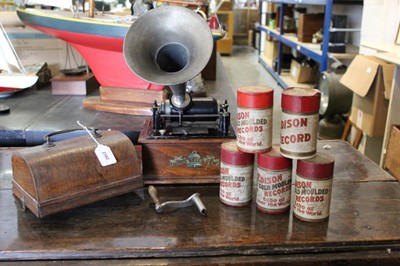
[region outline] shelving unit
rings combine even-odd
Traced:
[[[15,5],[14,1],[0,1],[0,12],[9,11],[7,12],[14,11],[15,11]]]
[[[259,61],[266,69],[277,81],[283,87],[294,86],[293,82],[286,78],[289,74],[282,72],[282,68],[281,64],[282,58],[283,45],[286,45],[307,57],[313,60],[319,64],[319,71],[322,72],[327,70],[330,56],[329,52],[329,38],[331,30],[330,25],[332,12],[333,0],[261,0],[261,24],[266,20],[268,3],[280,4],[279,25],[283,25],[284,21],[284,14],[285,6],[288,4],[315,5],[324,6],[323,40],[322,44],[305,43],[298,41],[294,33],[285,33],[283,27],[279,27],[279,31],[271,28],[265,25],[261,25],[259,29],[261,33],[260,44],[260,51],[264,50],[265,35],[271,36],[274,40],[278,41],[278,56],[276,72],[260,53]],[[346,55],[342,54],[340,57],[351,58],[355,55]],[[348,31],[345,29],[334,29],[338,31]],[[302,86],[310,86],[310,84],[299,84]]]
[[[249,30],[253,30],[254,26],[254,22],[259,20],[258,15],[259,17],[259,9],[258,7],[250,6],[247,6],[243,7],[234,7],[234,37],[245,37],[247,38],[249,34]],[[246,1],[250,2],[250,0]]]
[[[217,13],[220,24],[225,25],[226,35],[225,37],[218,41],[217,42],[217,51],[221,54],[225,54],[230,55],[232,52],[233,48],[233,34],[234,28],[233,24],[234,22],[233,15],[233,11],[221,10],[222,11],[217,11]]]

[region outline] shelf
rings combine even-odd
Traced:
[[[331,32],[344,31],[358,31],[358,29],[337,28],[331,29],[332,5],[337,2],[333,0],[261,0],[261,21],[266,18],[267,10],[270,10],[269,3],[279,4],[280,8],[279,24],[283,26],[284,9],[287,8],[286,4],[305,5],[320,5],[324,6],[323,31],[323,42],[318,44],[302,42],[298,40],[297,35],[293,33],[285,33],[283,28],[273,29],[265,25],[259,26],[261,34],[260,46],[261,52],[264,48],[265,34],[270,36],[279,43],[278,56],[278,65],[276,73],[273,75],[281,85],[286,86],[290,84],[284,77],[285,75],[281,69],[280,69],[283,51],[282,44],[296,50],[299,53],[319,64],[319,72],[327,71],[329,68],[328,64],[330,59],[337,61],[344,60],[353,59],[358,53],[359,48],[351,45],[346,44],[346,53],[330,53],[329,50],[331,45],[329,42]],[[278,74],[282,74],[281,78]]]
[[[321,62],[323,58],[322,57],[322,52],[320,48],[320,44],[306,43],[299,42],[297,39],[297,36],[293,35],[286,34],[281,36],[281,41],[286,45],[297,50],[297,51],[314,60],[314,61]]]
[[[234,7],[233,10],[242,10],[247,11],[252,10],[256,11],[260,8],[256,7]]]
[[[276,79],[278,83],[282,88],[293,87],[315,87],[315,84],[305,83],[298,83],[293,80],[290,75],[289,71],[282,71],[281,74],[276,73],[266,58],[262,55],[259,56],[259,61],[262,66]]]
[[[266,26],[260,26],[260,30],[265,32],[270,35],[275,39],[284,44],[296,50],[300,53],[319,63],[319,68],[320,72],[326,71],[328,68],[328,55],[329,43],[326,41],[321,44],[303,43],[298,41],[296,36],[291,34],[285,34],[284,30],[281,27],[279,30],[271,29]],[[323,40],[329,40],[329,31],[331,18],[332,8],[332,0],[321,1],[313,0],[290,0],[292,1],[284,0],[279,1],[273,0],[263,0],[261,10],[267,10],[263,8],[266,6],[268,2],[280,4],[280,20],[279,24],[283,26],[283,20],[285,5],[289,3],[292,4],[320,5],[324,5],[325,9],[323,33]]]
[[[233,13],[233,11],[231,10],[218,10],[217,13],[217,15],[229,15]]]
[[[274,29],[272,29],[267,26],[259,26],[259,30],[264,31],[273,38],[296,50],[301,53],[310,58],[318,62],[322,60],[323,55],[321,49],[321,44],[307,43],[302,42],[298,41],[296,36],[293,34],[288,34],[280,35],[278,31]],[[358,52],[359,48],[355,46],[350,45],[346,45],[347,53],[328,53],[328,58],[345,59],[353,59]]]
[[[288,34],[280,35],[278,31],[270,28],[266,26],[259,26],[260,31],[264,31],[273,38],[294,49],[308,57],[318,62],[322,61],[322,52],[320,48],[320,44],[307,43],[303,43],[298,41],[296,36],[292,34]]]
[[[328,54],[329,58],[341,60],[349,60],[354,59],[357,54],[359,54],[359,48],[358,46],[346,44],[346,53],[330,53]]]
[[[269,28],[270,27],[261,25],[260,27],[259,25],[259,30],[264,31],[273,38],[276,39],[280,40],[281,36],[279,32],[277,30]]]
[[[272,68],[267,62],[263,56],[259,56],[259,62],[269,73],[278,83],[282,88],[284,88],[288,87],[287,83],[283,80],[279,74],[275,72]]]
[[[395,64],[400,65],[400,45],[397,45],[393,43],[381,42],[365,42],[365,41],[361,43],[361,46],[371,49],[375,50],[377,52],[374,55],[386,61],[391,62]]]
[[[233,22],[234,24],[233,15],[233,11],[228,11],[222,10],[217,12],[217,14],[220,24],[225,24],[226,28],[226,36],[220,40],[216,42],[217,47],[217,51],[221,54],[226,54],[230,55],[232,53],[233,47]]]
[[[261,0],[262,2],[277,3],[291,4],[306,5],[326,5],[328,1],[329,2],[332,2],[332,0]],[[340,4],[357,5],[361,5],[363,4],[363,0],[352,0],[354,1],[346,0],[333,0],[333,3],[336,4]]]
[[[332,0],[279,0],[263,0],[263,2],[277,3],[292,4],[310,5],[326,5],[328,1],[329,2],[332,2]]]

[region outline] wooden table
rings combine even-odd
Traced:
[[[381,265],[394,264],[400,262],[400,183],[344,141],[321,141],[318,145],[319,150],[333,155],[336,159],[330,218],[327,222],[315,223],[303,222],[289,214],[279,215],[267,215],[256,210],[254,196],[252,205],[241,209],[228,207],[219,202],[219,185],[183,186],[158,186],[161,202],[184,199],[198,191],[208,210],[207,216],[202,216],[194,206],[165,213],[156,213],[146,187],[142,190],[61,213],[39,220],[29,211],[23,212],[19,201],[14,198],[11,191],[12,175],[10,161],[12,149],[7,147],[0,150],[0,261],[10,261],[33,260],[45,260],[49,265],[54,259],[74,265],[80,263],[91,265],[169,263],[177,265],[258,264],[264,265],[282,263],[286,265],[328,264]],[[28,261],[27,265],[42,265],[44,261]]]

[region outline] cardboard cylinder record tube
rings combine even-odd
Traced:
[[[246,86],[238,88],[237,93],[237,128],[236,126],[237,143],[238,149],[244,152],[251,153],[259,153],[271,150],[272,144],[272,126],[273,110],[272,112],[273,104],[273,89],[265,86]]]
[[[313,221],[317,222],[326,220],[328,218],[330,211],[330,206],[332,191],[332,185],[334,169],[334,159],[332,156],[322,153],[317,153],[314,158],[302,160],[298,160],[297,165],[295,187],[294,189],[295,193],[295,200],[293,212],[295,217],[305,221]]]
[[[321,95],[318,90],[310,88],[288,88],[282,91],[281,103],[282,113],[281,120],[280,151],[283,156],[293,159],[305,159],[314,157],[316,153],[318,133],[319,115],[320,99]]]
[[[221,144],[221,158],[220,181],[220,201],[226,205],[236,207],[242,207],[250,204],[252,197],[252,185],[253,173],[254,155],[249,153],[245,153],[238,150],[235,140],[226,142]]]
[[[256,199],[257,209],[262,212],[270,214],[278,214],[285,213],[290,209],[292,174],[292,160],[281,155],[279,151],[279,147],[274,145],[270,152],[258,154],[257,161],[257,194]]]

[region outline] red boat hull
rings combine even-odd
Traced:
[[[68,43],[78,51],[86,61],[101,86],[134,89],[148,89],[159,90],[163,89],[164,85],[157,85],[144,81],[132,72],[126,64],[123,54],[123,45],[125,34],[128,30],[130,26],[106,23],[100,23],[70,18],[64,18],[60,16],[52,16],[45,14],[31,12],[17,9],[17,13],[22,21],[26,24],[38,30],[51,35]]]
[[[140,89],[161,89],[165,86],[159,85],[155,85],[142,80],[132,72],[126,64],[123,54],[123,39],[108,37],[91,35],[50,29],[35,25],[30,25],[33,27],[65,41],[77,50],[84,58],[98,81],[102,86],[123,88]]]

